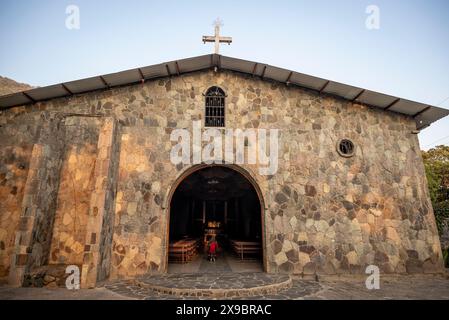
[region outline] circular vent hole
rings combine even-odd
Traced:
[[[353,142],[351,140],[347,139],[343,139],[341,140],[340,140],[337,146],[337,150],[340,155],[344,157],[350,157],[354,155],[355,151],[355,146]]]

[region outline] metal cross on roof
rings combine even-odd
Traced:
[[[215,27],[215,35],[213,36],[203,36],[202,41],[204,42],[202,43],[211,42],[215,42],[215,54],[219,54],[219,47],[220,43],[228,43],[229,46],[232,42],[232,37],[220,37],[220,27],[224,25],[223,24],[222,21],[218,18],[217,18],[214,23]]]

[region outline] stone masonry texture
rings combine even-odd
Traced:
[[[180,176],[194,165],[175,165],[170,162],[170,150],[175,143],[170,141],[170,133],[177,128],[191,129],[193,120],[204,120],[204,92],[216,84],[226,92],[226,128],[239,129],[256,128],[279,129],[279,169],[275,175],[261,176],[256,165],[238,165],[254,180],[263,197],[264,249],[264,265],[268,273],[313,274],[335,274],[364,273],[367,265],[375,264],[385,273],[440,273],[443,269],[441,249],[430,199],[417,137],[412,131],[416,129],[414,119],[402,115],[378,110],[327,95],[227,71],[202,71],[101,91],[93,92],[2,110],[0,116],[0,276],[19,286],[25,274],[45,265],[75,264],[82,267],[83,286],[88,287],[103,279],[134,278],[144,274],[165,273],[167,266],[167,240],[170,195]],[[338,141],[344,138],[352,139],[356,147],[354,156],[347,158],[340,156],[336,149]]]

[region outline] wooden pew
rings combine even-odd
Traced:
[[[193,260],[197,256],[198,252],[198,247],[200,243],[199,239],[185,239],[174,242],[170,243],[169,248],[169,262],[175,262],[184,264],[189,262]]]
[[[261,253],[262,251],[261,244],[260,242],[244,241],[230,240],[231,247],[234,254],[242,260],[258,257]]]

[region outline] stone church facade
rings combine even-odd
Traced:
[[[227,165],[250,179],[260,195],[262,207],[264,270],[269,273],[316,274],[341,274],[364,273],[367,265],[377,265],[383,273],[437,273],[443,271],[442,254],[416,133],[416,122],[412,117],[393,112],[384,111],[324,93],[224,69],[206,69],[147,81],[7,108],[0,113],[0,276],[15,285],[21,285],[26,274],[39,267],[59,264],[80,266],[82,287],[92,287],[99,281],[118,278],[132,278],[144,274],[166,272],[170,199],[178,183],[199,165],[175,165],[170,162],[170,133],[177,128],[191,128],[193,120],[204,120],[204,92],[212,86],[219,86],[226,94],[226,128],[279,128],[279,167],[276,175],[259,175],[256,165]],[[352,157],[340,156],[336,146],[341,139],[350,139],[355,145]]]

